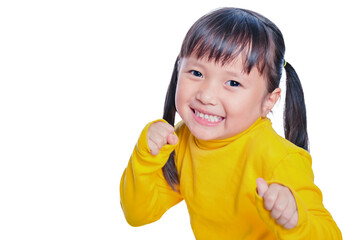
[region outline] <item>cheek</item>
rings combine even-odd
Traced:
[[[175,103],[176,111],[179,112],[180,106],[179,106],[181,101],[180,98],[178,88],[177,88],[175,96]]]
[[[185,94],[183,94],[187,91],[184,91],[182,84],[181,84],[178,82],[175,95],[175,104],[177,112],[180,113],[182,112],[182,107],[184,104]]]
[[[181,108],[186,104],[190,94],[190,90],[186,84],[180,79],[179,79],[176,90],[175,98],[175,102],[177,110]]]
[[[241,118],[242,119],[247,118],[254,115],[255,114],[260,114],[261,104],[262,106],[260,98],[253,93],[243,93],[243,94],[229,98],[227,98],[227,100],[223,105],[226,111],[228,116],[235,118],[237,121]]]
[[[228,103],[229,104],[224,104],[225,112],[226,110],[226,115],[231,119],[236,119],[238,122],[238,118],[243,117],[243,115],[246,109],[244,108],[247,107],[242,104],[237,104],[236,102],[232,102],[232,104]]]
[[[227,98],[224,98],[223,105],[223,106],[227,112],[227,115],[237,116],[242,115],[242,111],[243,113],[247,108],[249,105],[249,100],[245,94],[243,93],[238,95],[227,96]]]

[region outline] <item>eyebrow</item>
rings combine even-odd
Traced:
[[[238,79],[242,78],[242,76],[244,73],[244,71],[242,70],[236,72],[234,71],[225,69],[226,74],[232,77],[238,78]],[[201,62],[197,60],[189,59],[188,57],[187,62],[186,66],[187,65],[190,65],[203,68],[206,68],[206,66]]]
[[[237,78],[242,78],[242,71],[237,72],[226,70],[224,71],[230,76]]]
[[[200,61],[194,60],[192,60],[188,58],[187,60],[187,64],[185,65],[193,65],[199,67],[205,67],[204,64],[203,65]]]

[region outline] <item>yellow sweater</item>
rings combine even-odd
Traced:
[[[280,136],[273,130],[270,120],[266,118],[260,118],[247,130],[235,136],[223,140],[203,141],[195,138],[181,121],[176,128],[176,133],[179,138],[179,142],[176,146],[166,145],[162,148],[160,154],[156,156],[151,155],[147,143],[146,136],[149,124],[144,128],[122,177],[120,187],[121,205],[128,223],[133,226],[139,226],[156,221],[170,208],[184,199],[189,212],[192,228],[196,238],[200,240],[267,239],[342,239],[340,231],[329,213],[322,204],[322,193],[313,182],[313,173],[311,167],[311,158],[308,152],[294,145]],[[299,216],[298,224],[294,229],[288,230],[279,225],[270,217],[270,213],[263,207],[263,200],[257,195],[256,186],[256,180],[259,176],[271,183],[278,183],[289,187],[293,193],[296,200]],[[174,192],[167,183],[162,173],[162,168],[168,159],[169,154],[174,148],[176,152],[175,160],[180,180],[179,192]]]

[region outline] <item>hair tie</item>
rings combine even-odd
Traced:
[[[284,59],[284,63],[283,67],[285,67],[287,63]]]

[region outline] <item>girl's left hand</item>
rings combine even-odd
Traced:
[[[256,179],[257,184],[257,188],[258,194],[264,201],[264,207],[271,212],[271,217],[276,220],[278,224],[283,225],[287,229],[291,229],[297,226],[298,220],[298,212],[296,202],[294,197],[291,191],[286,187],[282,185],[274,183],[268,186],[267,182],[261,178]]]

